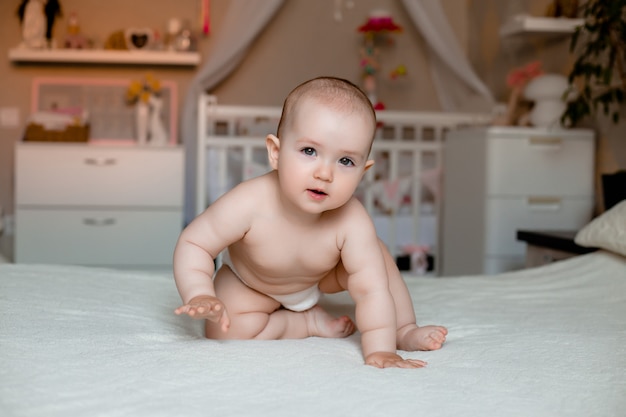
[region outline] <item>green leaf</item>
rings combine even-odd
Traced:
[[[619,120],[619,113],[613,110],[625,101],[626,92],[622,89],[611,86],[618,74],[620,79],[626,78],[626,74],[618,72],[626,66],[626,0],[585,0],[579,7],[580,14],[584,19],[584,24],[573,32],[570,42],[570,50],[574,57],[574,62],[568,75],[568,82],[581,81],[580,92],[578,98],[568,104],[562,118],[575,124],[599,109],[610,116],[615,123]]]

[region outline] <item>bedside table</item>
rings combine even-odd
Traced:
[[[526,255],[526,267],[535,267],[595,251],[597,249],[579,246],[574,241],[577,231],[572,231],[531,230],[517,230],[517,240],[527,242]]]

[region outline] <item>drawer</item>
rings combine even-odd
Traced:
[[[134,147],[122,148],[118,147],[65,145],[61,146],[47,145],[18,145],[16,149],[16,205],[109,206],[158,206],[181,207],[183,203],[183,154],[181,148],[150,148]]]
[[[18,209],[16,211],[15,256],[16,262],[125,266],[171,265],[174,247],[182,228],[183,218],[181,210],[163,211],[142,211],[56,210]]]
[[[516,239],[518,229],[558,230],[577,230],[589,222],[592,216],[594,203],[592,198],[552,198],[540,199],[519,197],[517,198],[489,198],[486,203],[486,218],[490,220],[486,223],[485,250],[486,255],[513,255],[524,256],[526,247],[525,243]]]
[[[487,149],[487,195],[552,195],[556,192],[563,196],[593,195],[594,143],[592,135],[571,137],[547,134],[541,135],[527,135],[519,137],[489,137]]]

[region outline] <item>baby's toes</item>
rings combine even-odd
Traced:
[[[343,335],[348,336],[355,332],[355,326],[353,322],[349,317],[345,316],[344,316],[340,318],[343,321],[344,325]]]
[[[434,332],[429,335],[431,347],[432,350],[435,350],[441,348],[444,343],[446,339],[444,335],[438,332]]]

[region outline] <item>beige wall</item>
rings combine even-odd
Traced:
[[[428,60],[421,35],[413,25],[399,0],[356,0],[352,9],[343,8],[343,20],[337,23],[333,18],[334,0],[287,0],[271,24],[257,41],[239,69],[225,82],[213,91],[218,96],[221,103],[230,104],[239,103],[280,105],[290,89],[306,79],[325,74],[340,76],[356,82],[360,81],[359,52],[363,37],[355,29],[365,22],[367,16],[372,9],[383,8],[391,12],[395,21],[404,28],[403,33],[393,36],[394,44],[379,47],[382,66],[381,74],[386,74],[399,64],[404,64],[408,69],[407,77],[394,82],[383,76],[379,83],[379,97],[389,109],[440,110],[427,67]],[[453,26],[464,43],[466,28],[465,0],[448,0],[443,2],[449,12]]]
[[[506,75],[511,69],[519,67],[536,60],[541,61],[545,72],[568,74],[572,61],[569,52],[569,36],[518,36],[503,38],[499,35],[500,28],[509,17],[520,13],[524,13],[536,16],[544,16],[550,0],[468,0],[468,20],[471,24],[472,29],[468,31],[468,49],[469,57],[476,71],[498,99],[502,101],[506,100],[509,92],[505,82]]]
[[[333,19],[335,0],[287,0],[271,24],[254,43],[252,49],[240,68],[213,91],[221,103],[234,104],[280,105],[291,88],[308,78],[324,74],[338,75],[359,82],[359,48],[362,38],[355,28],[363,23],[371,10],[377,8],[388,9],[405,31],[394,37],[395,44],[380,48],[384,74],[400,63],[408,68],[408,75],[400,81],[381,80],[379,96],[392,109],[438,110],[439,106],[428,73],[423,40],[406,15],[400,0],[354,0],[352,9],[344,6],[350,2],[344,1],[343,20],[338,22]],[[16,13],[18,1],[0,1],[0,76],[0,107],[18,107],[23,123],[28,115],[30,104],[30,86],[34,77],[49,76],[96,78],[137,79],[150,70],[159,78],[177,81],[180,104],[196,68],[100,65],[34,64],[13,64],[8,61],[7,51],[20,43],[20,28]],[[111,32],[126,27],[151,27],[164,30],[167,19],[171,17],[187,18],[196,23],[200,0],[106,0],[61,0],[64,14],[55,25],[54,37],[61,39],[66,31],[66,19],[71,12],[76,12],[83,32],[102,43]],[[23,126],[17,128],[0,128],[0,204],[9,213],[13,212],[13,144],[21,137]],[[466,23],[465,0],[445,0],[443,4],[462,43],[466,44]],[[213,34],[219,32],[228,0],[213,0],[211,4]],[[215,36],[200,40],[204,61],[210,56]]]
[[[326,74],[341,76],[359,82],[358,50],[362,39],[355,29],[365,21],[370,9],[387,8],[405,31],[396,37],[393,45],[381,48],[384,74],[400,63],[408,67],[408,75],[399,81],[381,80],[379,95],[388,108],[403,110],[440,110],[427,66],[428,59],[422,38],[407,16],[400,0],[343,0],[343,5],[354,4],[352,9],[343,8],[343,21],[337,23],[333,18],[334,0],[287,0],[272,22],[255,42],[240,68],[213,90],[223,104],[279,105],[292,87],[310,77]],[[467,51],[473,66],[498,99],[504,101],[508,94],[504,81],[508,70],[534,59],[543,59],[547,70],[564,72],[568,64],[567,39],[521,41],[501,41],[498,34],[499,27],[508,15],[525,11],[541,16],[549,0],[442,0],[443,6],[462,45]],[[8,62],[7,51],[20,42],[20,28],[15,12],[20,1],[0,1],[0,107],[17,107],[24,122],[30,107],[30,86],[33,78],[39,76],[63,76],[137,79],[149,71],[155,73],[158,78],[177,81],[180,103],[195,72],[195,68],[85,65],[16,65]],[[169,17],[187,18],[196,23],[200,0],[60,0],[65,13],[55,28],[55,37],[62,37],[66,29],[66,19],[70,12],[77,12],[83,31],[101,42],[114,30],[129,27],[153,27],[163,30]],[[13,144],[20,138],[22,127],[9,129],[0,127],[0,204],[9,213],[13,212]],[[223,16],[230,0],[211,0],[213,34],[220,31]],[[202,59],[209,59],[215,35],[201,40]],[[604,157],[610,160],[612,150],[603,150]]]

